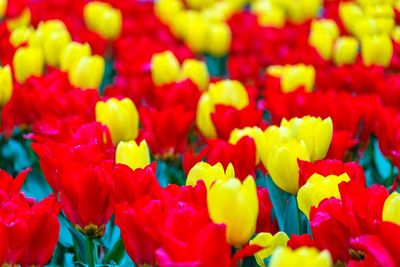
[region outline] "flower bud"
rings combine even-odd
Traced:
[[[71,71],[74,67],[80,60],[81,58],[90,56],[91,54],[91,49],[88,43],[83,44],[76,42],[70,42],[62,51],[60,55],[60,66],[61,70],[67,71]]]
[[[331,118],[329,117],[323,120],[319,117],[306,116],[302,118],[293,118],[289,121],[283,119],[281,123],[281,127],[285,127],[289,129],[292,133],[292,135],[295,139],[303,141],[305,144],[309,153],[310,161],[320,160],[324,158],[329,148],[331,142],[333,130],[333,126]]]
[[[13,87],[13,82],[12,78],[11,69],[9,65],[5,65],[7,66],[0,67],[0,107],[5,105],[10,99],[12,95]]]
[[[44,66],[44,60],[42,51],[38,48],[34,47],[19,47],[13,57],[13,65],[14,69],[15,77],[18,82],[22,83],[31,76],[41,76],[43,72]]]
[[[386,200],[384,204],[382,216],[382,221],[387,221],[400,225],[400,194],[397,192],[392,192]]]
[[[293,139],[290,139],[288,142],[275,145],[268,154],[267,163],[267,169],[272,179],[277,186],[283,190],[292,194],[296,194],[299,188],[299,170],[298,159],[303,160],[309,160],[309,156],[307,148],[304,142]]]
[[[129,166],[133,170],[140,168],[144,168],[150,164],[150,157],[149,150],[147,144],[145,140],[141,141],[139,146],[134,140],[126,142],[122,141],[118,143],[118,145],[116,149],[116,153],[115,157],[116,163],[123,164]]]
[[[204,92],[200,98],[197,108],[196,117],[196,124],[197,126],[204,136],[211,138],[217,136],[215,127],[212,122],[211,115],[215,110],[215,105],[220,104],[226,105],[234,107],[239,110],[245,108],[249,103],[249,97],[247,92],[244,86],[240,82],[228,80],[224,80],[210,85],[208,91]]]
[[[390,64],[393,52],[393,45],[391,40],[388,35],[375,35],[369,36],[369,35],[363,37],[361,41],[361,52],[363,63],[367,66],[376,65],[386,67]]]
[[[350,181],[349,176],[345,173],[341,174],[340,176],[332,175],[325,177],[315,172],[299,190],[297,196],[297,200],[299,209],[309,218],[311,207],[317,207],[322,200],[333,197],[339,199],[340,199],[340,194],[338,186],[341,182],[346,182]]]
[[[311,247],[301,247],[295,250],[287,247],[280,247],[274,251],[271,257],[269,267],[279,267],[296,266],[319,267],[333,267],[333,263],[329,252],[325,250],[321,252],[315,248]]]
[[[214,165],[211,165],[205,162],[199,162],[194,165],[189,172],[187,177],[186,184],[187,185],[195,186],[198,180],[203,180],[208,190],[216,180],[227,180],[235,177],[234,169],[232,164],[229,164],[225,171],[221,163],[218,163]]]
[[[315,82],[315,68],[311,65],[296,64],[298,65],[291,65],[281,66],[277,65],[271,66],[267,68],[267,74],[281,79],[281,90],[286,93],[291,92],[301,87],[305,87],[305,91],[310,92],[313,90]]]
[[[151,63],[151,71],[152,79],[154,84],[159,86],[160,85],[171,83],[175,81],[179,78],[180,69],[180,65],[174,54],[170,51],[163,51],[165,52],[155,54],[152,56]]]
[[[266,142],[265,138],[264,133],[260,128],[256,127],[246,127],[242,129],[234,129],[230,134],[229,143],[234,145],[238,143],[238,142],[241,138],[246,136],[250,137],[254,140],[256,147],[256,164],[258,164],[260,160],[260,155],[264,153],[266,149]]]
[[[105,67],[105,63],[103,57],[96,55],[92,56],[85,56],[79,59],[79,61],[75,65],[71,66],[69,73],[69,79],[71,84],[82,89],[97,89],[101,84],[103,77]]]
[[[258,234],[248,243],[251,245],[257,245],[263,247],[263,249],[258,251],[254,255],[257,262],[259,266],[263,267],[267,267],[266,266],[264,262],[264,259],[268,258],[274,251],[276,248],[281,247],[286,247],[287,243],[289,240],[289,238],[285,232],[279,232],[274,235],[267,233],[263,232]]]
[[[253,13],[257,14],[258,23],[262,26],[271,27],[282,28],[286,22],[286,18],[285,13],[283,8],[269,1],[257,0],[259,1],[254,1],[251,6]]]
[[[226,225],[226,232],[227,242],[237,247],[239,247],[247,243],[255,231],[259,208],[256,185],[254,180],[250,175],[241,183],[239,179],[233,178],[226,180],[216,180],[209,190],[207,197],[207,203],[209,214],[213,222],[218,224],[222,223]]]
[[[155,13],[160,20],[166,24],[170,24],[176,16],[177,14],[182,12],[184,8],[183,3],[179,0],[159,0],[154,3]]]
[[[31,19],[31,13],[29,9],[30,8],[25,8],[20,15],[14,18],[9,19],[8,18],[6,22],[8,31],[11,31],[19,27],[27,26],[30,25]]]
[[[105,39],[113,40],[119,37],[122,27],[122,15],[120,10],[112,7],[110,4],[102,2],[94,1],[86,4],[83,11],[84,13],[84,18],[86,26],[92,31],[96,32],[100,35]]]
[[[269,156],[270,153],[277,144],[285,143],[292,139],[292,135],[289,129],[282,127],[278,127],[274,125],[272,125],[267,128],[264,132],[263,142],[262,140],[261,142],[262,146],[262,150],[259,150],[259,155],[262,162],[265,168],[267,168],[267,164]]]
[[[10,39],[10,43],[15,47],[16,47],[24,43],[27,43],[35,31],[34,30],[31,26],[22,26],[15,29],[11,32]]]
[[[209,23],[205,18],[198,13],[194,13],[190,18],[190,19],[186,21],[182,21],[182,23],[187,23],[185,32],[183,36],[185,42],[192,51],[196,53],[203,53],[208,48],[212,45],[215,45],[218,37],[215,36],[215,30],[211,33]],[[217,48],[214,49],[219,50],[224,47],[224,43],[220,44],[222,45],[217,44]],[[221,28],[216,28],[217,34],[223,34]]]
[[[0,0],[0,18],[1,20],[4,16],[7,8],[7,4],[8,0]]]
[[[346,28],[350,33],[354,33],[354,27],[359,19],[363,16],[363,12],[360,6],[359,6],[354,2],[341,2],[339,5],[339,14],[341,21],[342,21]]]
[[[62,31],[57,31],[50,33],[44,41],[43,45],[43,49],[46,62],[51,66],[55,67],[59,65],[61,51],[70,43],[71,39],[71,38],[69,34],[66,30]]]
[[[204,90],[208,87],[209,81],[209,76],[206,64],[202,61],[197,60],[193,59],[187,59],[183,62],[182,69],[182,74],[183,78],[187,78],[191,80],[194,84],[196,84],[200,90]]]
[[[344,36],[336,39],[334,46],[333,57],[334,63],[338,66],[340,66],[346,64],[354,64],[358,53],[358,42],[356,38],[348,36]]]
[[[207,47],[207,52],[216,57],[221,57],[227,54],[229,51],[231,44],[231,31],[229,27],[226,23],[222,22],[218,22],[220,23],[213,23],[208,27],[207,42],[206,41]]]
[[[97,101],[95,110],[96,116],[96,121],[102,124],[107,126],[110,132],[111,138],[114,145],[117,145],[121,141],[127,141],[134,140],[138,136],[139,120],[139,115],[135,105],[129,98],[125,98],[121,100],[115,98],[111,98],[106,101]]]

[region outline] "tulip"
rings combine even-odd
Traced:
[[[364,11],[367,16],[378,17],[386,17],[393,18],[395,15],[393,7],[388,3],[382,3],[376,5],[370,4],[369,4],[364,7]]]
[[[141,141],[139,145],[133,140],[126,142],[122,141],[118,143],[115,157],[116,163],[124,164],[128,166],[133,170],[139,168],[143,169],[150,164],[150,157],[149,150],[147,144],[145,140]]]
[[[187,0],[186,2],[189,8],[192,9],[202,9],[206,7],[212,5],[210,4],[214,4],[215,0]]]
[[[279,247],[286,247],[287,243],[289,240],[289,238],[285,232],[279,232],[274,235],[267,233],[263,232],[258,234],[248,243],[251,245],[257,245],[263,247],[263,249],[259,251],[254,254],[256,260],[259,266],[263,267],[267,267],[266,266],[264,262],[264,259],[268,258],[273,252],[273,251]]]
[[[9,40],[10,38],[10,43],[15,47],[17,47],[24,43],[27,43],[28,41],[34,33],[35,32],[33,28],[30,26],[22,26],[17,28],[12,31]]]
[[[29,46],[42,47],[43,49],[43,44],[50,35],[57,32],[65,32],[69,33],[63,21],[59,20],[47,20],[49,21],[44,21],[40,22],[35,32],[31,37],[28,42]]]
[[[263,141],[261,141],[262,147],[263,148],[258,151],[260,151],[259,155],[262,162],[265,168],[267,168],[267,164],[270,152],[271,152],[274,147],[275,146],[279,144],[288,142],[292,138],[292,134],[289,129],[283,127],[279,127],[272,125],[267,128],[264,132]]]
[[[326,177],[319,174],[315,173],[307,180],[306,184],[301,187],[298,192],[297,197],[298,207],[309,219],[311,207],[317,207],[322,200],[333,197],[339,199],[340,199],[340,195],[338,187],[339,183],[351,181],[349,177],[346,173],[344,173],[338,176],[336,175],[330,175]]]
[[[85,23],[88,28],[92,31],[96,32],[104,38],[109,40],[113,40],[119,37],[122,27],[122,15],[120,10],[113,8],[110,4],[102,2],[94,1],[86,4],[83,11]]]
[[[283,190],[292,194],[296,194],[299,188],[299,172],[298,159],[303,160],[309,160],[309,156],[307,148],[304,142],[293,139],[290,139],[288,142],[280,144],[274,146],[269,153],[267,160],[267,169],[272,179],[277,186]]]
[[[103,57],[96,55],[92,56],[87,56],[81,57],[77,63],[70,68],[69,75],[69,79],[71,84],[82,89],[94,89],[98,88],[101,84],[103,78],[105,66],[105,62]]]
[[[90,56],[91,54],[91,49],[89,44],[87,43],[83,44],[76,42],[70,42],[62,51],[60,55],[60,66],[61,70],[67,71],[71,71],[80,60],[81,58]]]
[[[281,85],[281,90],[286,93],[291,92],[303,86],[307,92],[312,92],[315,82],[315,68],[311,65],[296,64],[298,65],[291,65],[281,66],[277,65],[268,67],[267,74],[281,79],[280,83]]]
[[[331,39],[335,39],[339,37],[340,33],[339,29],[335,21],[330,19],[320,19],[316,20],[313,20],[311,26],[311,32],[316,32],[320,33],[324,32],[328,34],[333,38]]]
[[[223,22],[228,20],[233,14],[235,12],[232,7],[229,1],[218,1],[213,4],[213,5],[206,8],[201,11],[202,15],[206,20],[214,22]]]
[[[8,18],[6,22],[8,31],[11,31],[19,27],[27,26],[30,25],[31,19],[31,13],[29,9],[30,8],[25,8],[21,13],[19,16],[9,19]]]
[[[251,6],[253,12],[257,14],[258,22],[260,25],[265,26],[280,28],[282,28],[286,22],[286,18],[284,10],[281,6],[275,4],[270,1],[264,1],[258,0],[260,1],[254,1]]]
[[[259,163],[260,159],[260,155],[263,154],[266,149],[266,141],[264,137],[264,133],[260,128],[256,127],[246,127],[242,129],[235,129],[230,133],[229,142],[230,143],[234,145],[238,143],[238,142],[242,137],[247,136],[251,137],[254,141],[256,146],[256,160],[257,164]]]
[[[204,90],[208,87],[209,81],[209,76],[206,64],[202,61],[191,59],[186,59],[183,63],[182,68],[182,72],[181,76],[183,76],[183,78],[187,78],[197,85],[199,89]]]
[[[5,105],[10,99],[12,94],[13,88],[13,82],[12,78],[11,69],[9,65],[5,65],[7,66],[0,67],[0,107]]]
[[[151,61],[151,73],[152,79],[154,84],[159,86],[160,85],[171,83],[175,81],[179,78],[180,68],[179,62],[171,51],[165,51],[164,52],[153,55]]]
[[[390,194],[390,195],[386,200],[384,204],[382,215],[382,220],[384,221],[388,221],[400,225],[400,195],[398,192],[394,192]]]
[[[282,247],[284,248],[277,248],[272,255],[270,262],[269,267],[284,267],[288,266],[317,267],[333,267],[332,259],[329,252],[325,250],[321,252],[316,249],[312,247],[301,247],[295,250],[290,249],[292,248]]]
[[[320,8],[321,8],[321,1],[319,0],[300,0],[296,2],[290,1],[285,1],[284,5],[286,9],[288,18],[293,22],[296,23],[301,23],[308,19],[316,17]]]
[[[43,49],[46,62],[51,66],[56,67],[59,65],[60,61],[60,55],[64,48],[70,43],[71,39],[70,34],[66,31],[57,31],[49,34],[45,39],[43,45]]]
[[[361,52],[363,63],[367,66],[375,65],[387,67],[390,63],[392,57],[393,51],[393,46],[390,37],[387,35],[375,35],[371,36],[364,36],[361,41]]]
[[[111,98],[106,101],[97,101],[95,110],[96,116],[96,121],[101,123],[107,126],[110,132],[112,141],[115,146],[121,141],[125,141],[134,140],[138,136],[139,120],[139,116],[138,111],[135,105],[129,98],[125,98],[121,100],[115,98]]]
[[[154,3],[155,13],[160,20],[166,24],[171,24],[174,18],[174,17],[184,9],[183,4],[180,0],[159,0],[161,1],[157,1]]]
[[[215,33],[220,34],[224,34],[224,29],[218,28],[212,31],[210,30],[210,26],[208,21],[198,13],[193,13],[195,14],[191,15],[187,21],[179,21],[186,24],[185,32],[183,38],[185,42],[193,52],[198,53],[203,53],[207,48],[211,47],[211,43],[218,46],[214,50],[221,51],[218,49],[225,48],[225,43],[219,44],[215,43],[222,40],[219,37],[215,36]],[[223,38],[222,41],[226,41]]]
[[[391,34],[392,39],[397,43],[399,44],[400,42],[400,26],[395,26]]]
[[[7,5],[8,0],[0,0],[0,18],[1,20],[4,16],[6,11]]]
[[[333,50],[333,59],[336,65],[339,66],[346,64],[354,64],[358,53],[358,42],[356,38],[348,36],[344,36],[336,39]]]
[[[211,165],[205,162],[199,162],[194,165],[189,172],[187,177],[186,184],[187,185],[195,186],[200,179],[205,183],[207,189],[209,190],[213,183],[217,180],[227,180],[235,177],[234,169],[232,164],[229,164],[225,171],[221,163],[218,163],[214,165]]]
[[[314,20],[311,25],[311,30],[309,40],[310,45],[314,47],[318,52],[324,60],[328,60],[331,58],[333,47],[334,40],[340,35],[339,28],[333,20],[326,19],[321,20]]]
[[[42,51],[38,48],[34,47],[19,47],[13,57],[13,64],[15,75],[16,80],[21,83],[31,76],[38,76],[42,75],[44,67],[44,60]]]
[[[354,33],[354,25],[355,27],[357,21],[362,17],[363,17],[363,12],[360,6],[358,5],[354,2],[341,2],[339,6],[339,15],[341,20],[344,24],[346,28],[350,33]]]
[[[333,126],[331,118],[329,117],[323,120],[319,117],[306,116],[302,118],[293,118],[289,121],[283,119],[281,123],[281,127],[285,127],[289,129],[292,133],[294,138],[298,140],[304,141],[309,153],[310,157],[310,161],[320,160],[324,158],[329,148],[331,142],[333,130]]]
[[[231,44],[232,35],[231,37],[231,31],[229,27],[226,23],[222,22],[218,22],[220,23],[215,23],[211,24],[208,28],[207,40],[206,45],[206,51],[212,55],[216,57],[221,57],[227,54],[229,51]]]
[[[247,243],[255,231],[259,207],[258,204],[256,185],[253,177],[249,176],[241,183],[239,179],[233,178],[224,181],[222,180],[217,180],[211,187],[207,196],[207,204],[210,216],[213,222],[218,224],[222,223],[226,225],[226,234],[227,242],[234,246],[239,247]]]
[[[196,117],[196,125],[200,130],[203,135],[210,138],[212,137],[216,137],[217,133],[211,117],[211,115],[215,110],[215,105],[220,104],[233,107],[239,110],[244,108],[249,105],[249,97],[247,92],[244,86],[240,82],[228,80],[224,80],[210,85],[208,91],[204,92],[200,98],[197,108]]]

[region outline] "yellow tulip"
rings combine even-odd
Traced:
[[[394,192],[390,194],[390,195],[386,200],[384,204],[382,216],[382,221],[387,221],[400,225],[400,195],[398,192]]]
[[[400,42],[400,26],[395,26],[391,34],[392,39],[397,43],[399,44]]]
[[[249,97],[247,92],[243,84],[238,81],[234,80],[224,80],[214,83],[209,86],[208,92],[214,104],[222,104],[232,106],[238,109],[242,109],[249,105]]]
[[[316,17],[322,5],[321,0],[300,0],[298,1],[285,1],[285,6],[288,17],[292,22],[297,23],[301,23],[308,19]]]
[[[333,57],[333,59],[336,65],[339,66],[346,64],[354,64],[358,53],[358,42],[356,38],[348,36],[344,36],[336,39],[334,46]]]
[[[224,80],[210,85],[208,91],[203,92],[202,96],[201,96],[197,107],[196,118],[196,124],[199,129],[203,135],[209,138],[215,137],[217,136],[216,131],[211,118],[211,113],[215,111],[215,105],[220,104],[228,105],[240,110],[247,106],[249,103],[249,97],[247,92],[245,88],[241,83],[237,81],[228,80]]]
[[[27,26],[30,24],[31,20],[31,13],[29,9],[30,8],[25,8],[20,15],[14,18],[9,19],[8,18],[6,22],[8,31],[11,31],[19,27]]]
[[[234,11],[232,6],[227,1],[224,1],[220,2],[216,2],[211,6],[202,10],[201,15],[207,20],[211,22],[223,22],[228,20],[232,15],[235,11]]]
[[[285,232],[279,232],[274,235],[267,233],[263,232],[258,234],[248,243],[251,245],[257,245],[263,247],[263,249],[259,251],[254,254],[256,260],[259,266],[263,267],[267,267],[266,266],[264,262],[264,259],[269,257],[273,252],[273,251],[279,247],[286,247],[287,243],[289,240],[289,238]]]
[[[104,75],[105,63],[103,57],[96,55],[92,56],[87,56],[81,57],[77,63],[70,68],[69,75],[69,79],[72,84],[77,87],[84,89],[97,89],[101,84]]]
[[[44,60],[42,51],[38,48],[34,47],[19,47],[13,57],[13,64],[15,77],[18,82],[23,83],[28,77],[33,76],[41,76],[43,72],[44,66]]]
[[[133,170],[140,168],[144,168],[150,164],[150,157],[149,150],[147,144],[145,140],[141,141],[139,146],[134,140],[126,142],[122,141],[117,144],[116,153],[115,157],[116,163],[123,164],[129,166]]]
[[[186,32],[185,32],[183,37],[185,42],[193,52],[198,53],[203,53],[207,48],[209,43],[217,44],[212,39],[212,33],[209,33],[209,27],[210,29],[209,23],[205,18],[198,13],[193,13],[189,20],[181,22],[186,24],[185,28]]]
[[[332,175],[325,177],[315,172],[299,190],[297,196],[297,200],[299,209],[309,218],[311,207],[317,207],[322,200],[333,197],[339,199],[340,199],[340,194],[338,186],[341,182],[346,182],[350,181],[349,176],[345,173],[341,174],[340,176]]]
[[[206,186],[207,190],[209,190],[213,183],[217,180],[227,180],[235,177],[235,173],[232,164],[229,164],[225,171],[221,163],[218,163],[214,165],[211,165],[205,162],[199,162],[194,165],[189,172],[187,177],[186,184],[187,185],[195,186],[198,180],[203,180]]]
[[[174,54],[170,51],[163,51],[165,52],[155,54],[152,56],[151,63],[151,72],[153,83],[156,85],[161,85],[171,83],[175,81],[179,78],[180,70],[180,65]]]
[[[264,132],[263,140],[259,142],[260,144],[261,149],[259,151],[260,160],[261,160],[265,168],[267,168],[267,164],[269,156],[274,147],[282,143],[285,143],[292,139],[292,134],[289,129],[288,129],[284,127],[279,127],[272,125],[273,126],[269,126]]]
[[[298,64],[296,65],[288,65],[284,66],[274,65],[267,68],[267,73],[270,75],[281,79],[281,90],[286,93],[291,92],[297,89],[302,86],[304,87],[306,92],[310,92],[313,90],[315,82],[315,68],[311,65]]]
[[[191,23],[190,22],[195,19],[195,17],[199,16],[198,12],[191,10],[184,10],[180,12],[176,12],[171,18],[170,27],[173,34],[177,37],[182,38],[180,39],[185,39],[185,37],[188,33],[188,27]]]
[[[258,23],[262,26],[270,27],[283,28],[286,22],[286,17],[285,13],[283,9],[274,5],[272,5],[266,9],[265,9],[257,14],[257,19]],[[262,2],[264,1],[260,1],[258,2]]]
[[[202,9],[213,4],[214,0],[187,0],[186,2],[189,8],[192,9]]]
[[[256,163],[258,164],[260,160],[260,155],[263,154],[266,149],[266,141],[264,137],[264,133],[260,128],[256,127],[246,127],[242,129],[235,129],[231,132],[229,140],[229,144],[230,143],[235,145],[242,137],[246,136],[250,137],[254,140],[256,147]]]
[[[72,70],[75,65],[79,62],[81,58],[90,56],[91,54],[91,49],[89,44],[87,43],[83,44],[76,42],[70,42],[62,51],[60,55],[60,66],[61,70],[68,71]]]
[[[183,62],[182,69],[182,74],[183,78],[187,78],[191,80],[193,83],[197,85],[200,90],[204,90],[208,87],[209,81],[209,76],[206,64],[202,61],[193,59],[187,59]]]
[[[65,32],[69,33],[63,21],[59,20],[47,20],[49,21],[44,21],[40,22],[34,34],[30,36],[28,44],[31,46],[39,47],[43,48],[43,43],[48,39],[50,35],[56,32]]]
[[[338,38],[340,34],[340,31],[335,21],[330,19],[320,19],[316,20],[313,20],[311,24],[311,32],[316,32],[320,33],[324,32],[328,34],[334,39]]]
[[[311,33],[309,37],[308,42],[311,46],[315,48],[319,55],[324,59],[328,61],[331,59],[334,41],[334,39],[330,33],[316,31]]]
[[[8,0],[0,0],[0,18],[1,20],[4,16],[6,11],[7,5]]]
[[[259,208],[256,185],[253,177],[249,176],[241,183],[239,179],[233,178],[226,180],[216,180],[209,190],[207,197],[207,205],[210,216],[213,222],[218,224],[222,223],[226,225],[226,232],[227,242],[237,247],[239,247],[247,243],[255,231]]]
[[[44,41],[43,45],[43,49],[46,62],[51,66],[55,67],[59,65],[61,51],[70,43],[71,39],[70,34],[66,31],[57,31],[50,34],[49,35]]]
[[[135,105],[129,98],[125,98],[121,100],[115,98],[111,98],[106,101],[97,101],[95,110],[96,116],[96,121],[102,124],[107,126],[110,132],[111,138],[114,145],[117,145],[121,141],[127,141],[134,140],[138,136],[139,120],[139,115],[137,109]]]
[[[231,39],[232,39],[230,27],[224,22],[219,22],[217,23],[213,23],[209,25],[208,30],[206,46],[206,51],[212,55],[216,57],[222,57],[228,53],[231,45]]]
[[[33,28],[30,26],[23,26],[13,29],[10,35],[10,43],[15,47],[16,47],[24,43],[28,42],[28,41],[34,33],[35,32]]]
[[[86,26],[91,30],[99,34],[106,39],[113,40],[119,37],[122,27],[122,15],[120,10],[112,7],[110,4],[102,2],[94,1],[85,5],[84,10],[84,18]]]
[[[391,39],[388,35],[373,35],[371,36],[364,36],[361,41],[361,53],[363,61],[366,66],[376,65],[386,67],[390,64],[393,52],[393,47]]]
[[[4,106],[10,99],[12,95],[13,87],[13,83],[11,69],[9,65],[5,65],[7,66],[0,67],[0,106]]]
[[[339,15],[341,20],[344,24],[346,28],[350,33],[354,33],[354,26],[357,25],[357,21],[361,18],[363,17],[363,12],[360,6],[359,6],[354,2],[341,2],[339,6]]]
[[[333,124],[331,118],[329,117],[323,120],[319,117],[306,116],[302,118],[293,118],[290,120],[283,119],[281,123],[281,127],[286,127],[292,132],[292,136],[298,140],[304,142],[308,150],[311,161],[320,160],[324,158],[329,148],[332,137],[333,129]]]
[[[302,160],[309,161],[309,154],[306,146],[304,142],[293,139],[290,139],[288,142],[275,145],[268,154],[267,163],[267,169],[272,179],[277,186],[283,190],[292,194],[296,194],[299,188],[299,168],[297,160],[299,159]]]
[[[159,0],[154,3],[154,5],[155,13],[160,20],[165,23],[168,24],[172,23],[174,17],[184,9],[183,3],[179,0]]]
[[[380,4],[373,5],[375,4],[370,4],[364,7],[364,11],[367,16],[376,17],[386,17],[393,18],[395,15],[394,10],[391,4],[387,3],[380,3]]]
[[[325,250],[320,252],[316,248],[310,247],[301,247],[295,250],[287,247],[281,247],[276,249],[272,255],[269,267],[286,267],[290,266],[307,267],[333,267],[333,263],[329,252]]]

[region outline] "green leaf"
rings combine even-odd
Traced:
[[[296,195],[290,195],[288,198],[287,206],[286,207],[284,217],[284,229],[286,233],[290,236],[294,234],[300,234],[301,232],[301,221],[299,211],[297,205]]]
[[[107,263],[114,263],[119,264],[125,253],[125,250],[124,245],[122,239],[119,239],[115,244],[111,250],[105,255],[104,262]]]
[[[275,185],[271,178],[267,175],[266,178],[266,184],[269,192],[269,196],[272,203],[274,213],[276,217],[278,223],[279,229],[283,231],[285,228],[284,219],[285,205],[286,207],[284,192]]]

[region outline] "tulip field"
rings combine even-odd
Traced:
[[[164,267],[400,267],[400,0],[0,0],[0,267],[82,266]]]

